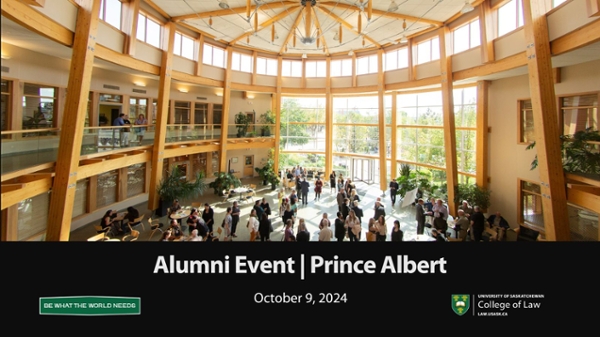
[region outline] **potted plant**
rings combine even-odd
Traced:
[[[159,196],[159,207],[156,212],[158,216],[166,216],[167,214],[166,210],[172,203],[176,199],[190,199],[202,194],[206,188],[204,173],[200,172],[197,173],[195,181],[188,181],[185,177],[184,172],[179,167],[175,165],[162,178],[157,187],[157,192]]]
[[[233,186],[234,188],[238,187],[242,185],[240,180],[231,173],[225,172],[215,172],[214,174],[216,178],[214,181],[209,184],[209,188],[213,188],[215,194],[221,196],[225,195],[223,193],[224,190],[229,190]]]
[[[421,196],[424,191],[430,189],[431,186],[430,181],[430,173],[422,172],[418,171],[420,170],[413,171],[408,164],[401,164],[400,176],[395,180],[399,183],[399,188],[396,193],[403,198],[406,194],[408,192],[418,187],[417,197]]]
[[[240,138],[245,137],[248,129],[249,123],[249,119],[247,115],[241,112],[240,112],[236,115],[235,122],[237,130],[237,137]]]
[[[491,191],[480,187],[474,184],[459,184],[457,190],[455,201],[458,205],[462,200],[466,200],[473,206],[479,206],[484,213],[491,205],[490,201],[490,197]]]
[[[266,185],[271,182],[273,190],[279,183],[279,178],[277,174],[274,170],[274,161],[272,158],[268,158],[266,165],[261,168],[255,168],[255,170],[259,175],[263,182],[263,185]]]
[[[271,134],[271,126],[275,124],[276,123],[276,119],[274,114],[273,114],[271,110],[267,110],[265,113],[260,116],[260,120],[263,125],[262,124],[261,131],[261,136],[265,137],[269,137]]]

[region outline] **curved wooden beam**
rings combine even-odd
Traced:
[[[378,48],[382,47],[379,43],[372,38],[365,34],[362,34],[356,31],[353,26],[346,21],[335,14],[331,11],[327,9],[320,7],[316,7],[321,11],[347,28],[351,31],[358,36],[362,36],[367,40],[372,43]]]
[[[295,30],[297,27],[302,17],[302,12],[301,10],[298,14],[296,19],[283,43],[279,53],[279,55],[281,55],[285,49],[286,46],[292,36],[295,36]]]
[[[190,19],[198,19],[207,18],[211,16],[224,16],[236,14],[246,14],[247,10],[247,6],[242,6],[244,7],[239,7],[205,12],[201,12],[179,16],[174,17],[171,19],[175,22],[183,21]],[[275,9],[283,7],[292,6],[296,6],[299,4],[297,2],[287,1],[275,1],[271,3],[262,4],[259,6],[255,5],[251,6],[251,11],[254,11],[258,7],[266,9]]]
[[[313,7],[312,9],[314,17],[315,24],[318,30],[322,34],[323,31],[321,27],[320,22],[318,18],[314,9]],[[324,37],[323,36],[319,37],[322,39],[323,46],[325,49],[326,56],[327,55],[329,55],[329,50]]]
[[[276,22],[290,15],[296,11],[298,10],[299,6],[293,6],[295,7],[291,10],[285,10],[280,13],[277,15],[267,20],[261,24],[259,24],[260,28],[257,29],[257,32],[267,28],[274,25]],[[232,45],[241,40],[253,34],[255,32],[253,31],[249,31],[251,32],[246,32],[232,40],[229,44]]]
[[[372,14],[378,15],[384,17],[398,19],[405,19],[409,21],[416,21],[428,24],[432,24],[439,27],[443,25],[443,23],[438,21],[421,18],[416,17],[402,14],[389,12],[375,9],[371,9]],[[360,8],[356,6],[340,3],[320,3],[321,6],[333,7],[337,8],[346,9],[358,12],[360,12]]]

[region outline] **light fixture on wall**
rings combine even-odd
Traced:
[[[183,93],[188,93],[188,89],[182,88],[181,88],[177,90],[180,92]]]
[[[465,14],[474,10],[474,8],[468,0],[464,2],[466,3],[465,4],[461,10],[461,13],[464,14]]]
[[[1,59],[5,59],[6,60],[10,59],[10,56],[6,54],[1,53],[3,54],[1,54]]]
[[[145,83],[140,81],[136,81],[135,83],[134,81],[134,85],[140,87],[146,87],[146,84]]]
[[[229,9],[229,5],[227,1],[228,0],[221,0],[219,3],[219,7],[223,9]]]
[[[223,92],[221,91],[217,91],[215,94],[216,96],[221,97],[223,96]]]

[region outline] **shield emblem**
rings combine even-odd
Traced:
[[[465,314],[468,310],[470,307],[470,295],[464,294],[453,294],[451,297],[451,305],[452,309],[457,315],[461,316]]]

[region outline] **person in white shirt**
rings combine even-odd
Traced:
[[[202,237],[198,236],[198,231],[199,230],[196,229],[192,230],[191,234],[187,239],[186,241],[196,241],[201,242],[203,241]]]
[[[319,241],[325,241],[330,242],[333,237],[333,232],[330,227],[331,225],[330,221],[329,221],[327,213],[323,213],[323,216],[321,221],[319,225],[319,227],[321,230],[319,236]]]
[[[448,210],[441,199],[438,199],[432,209],[434,217],[434,221],[433,225],[438,231],[444,235],[448,228],[447,220],[449,215]]]
[[[256,210],[252,209],[249,220],[248,219],[247,227],[250,233],[250,241],[255,241],[256,237],[258,233],[259,226],[259,222],[257,218]]]

